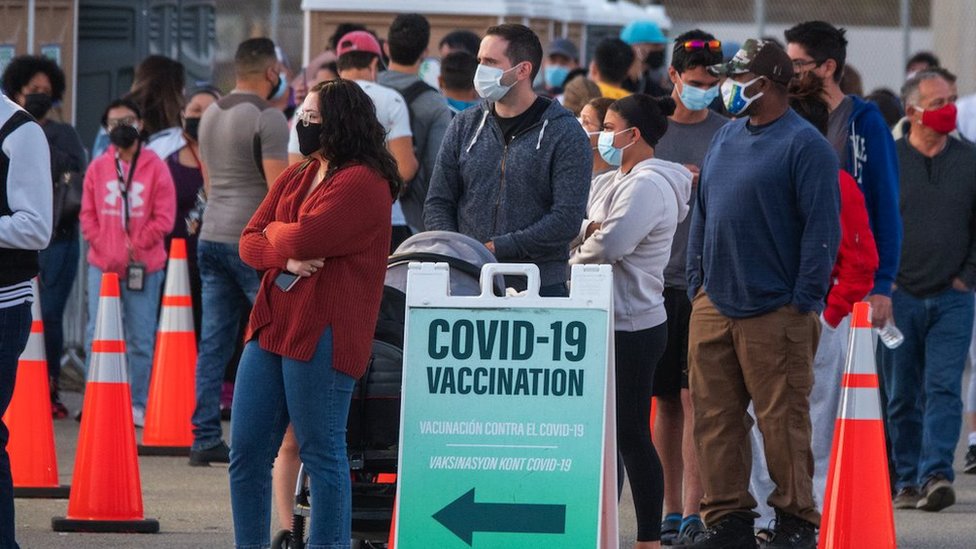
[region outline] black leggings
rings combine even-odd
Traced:
[[[661,532],[660,525],[663,508],[663,470],[657,453],[652,443],[649,423],[654,372],[667,344],[667,325],[665,323],[655,327],[635,332],[615,331],[616,373],[616,411],[618,452],[624,463],[632,492],[638,526],[637,541],[659,541]]]

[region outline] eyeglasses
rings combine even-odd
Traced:
[[[812,65],[818,66],[822,64],[822,62],[819,62],[813,59],[796,59],[791,61],[795,71],[800,70],[807,66]]]
[[[693,51],[707,49],[713,52],[721,52],[722,48],[722,42],[719,40],[689,40],[680,44],[679,47],[684,49],[687,53]]]
[[[308,127],[311,124],[318,124],[322,122],[320,113],[316,111],[300,111],[297,116],[298,120],[302,123],[304,127]]]
[[[118,127],[123,126],[135,126],[137,121],[135,117],[128,116],[130,117],[116,118],[108,119],[106,122],[106,129],[110,131]]]

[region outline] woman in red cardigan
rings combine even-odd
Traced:
[[[309,159],[290,167],[281,175],[241,235],[240,258],[264,274],[251,316],[237,376],[229,474],[236,544],[240,547],[268,547],[270,539],[271,467],[289,421],[293,425],[314,498],[309,547],[350,547],[351,497],[345,438],[347,415],[354,384],[366,368],[381,297],[391,233],[390,210],[402,184],[394,160],[385,147],[383,128],[377,120],[371,100],[354,81],[334,80],[315,86],[305,99],[298,134],[302,151]]]

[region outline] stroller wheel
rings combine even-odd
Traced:
[[[279,530],[272,539],[271,544],[271,549],[298,549],[292,542],[291,531],[287,530]]]

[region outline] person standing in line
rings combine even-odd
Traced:
[[[48,144],[43,131],[30,115],[5,95],[0,94],[0,262],[4,267],[0,272],[0,549],[16,549],[14,497],[9,458],[6,448],[10,433],[2,420],[13,395],[19,358],[26,346],[32,322],[31,305],[34,298],[31,279],[39,273],[38,251],[47,247],[52,235],[52,212],[53,192],[51,184],[40,184],[50,179],[51,162]]]
[[[775,536],[769,547],[815,547],[820,517],[813,495],[810,410],[809,397],[813,382],[812,364],[820,332],[819,319],[840,239],[837,157],[820,133],[788,107],[787,87],[793,76],[793,65],[787,53],[771,42],[749,39],[728,64],[715,68],[727,76],[721,87],[725,108],[738,119],[720,128],[703,160],[687,251],[688,295],[692,302],[689,336],[689,382],[694,412],[694,429],[703,488],[702,513],[707,529],[701,538],[681,547],[727,549],[756,547],[753,528],[756,502],[748,487],[751,465],[746,448],[749,443],[747,408],[752,401],[765,442],[765,454],[776,489],[767,497],[777,516]]]
[[[664,96],[670,93],[663,85],[665,81],[665,65],[668,40],[657,23],[652,21],[638,20],[630,23],[621,30],[620,39],[632,48],[634,53],[634,58],[625,87],[637,93],[643,93],[654,96]]]
[[[543,70],[545,83],[543,93],[558,100],[561,96],[565,85],[568,81],[570,73],[580,68],[580,59],[578,47],[571,41],[565,38],[557,38],[550,43]]]
[[[693,412],[688,386],[688,335],[691,304],[687,296],[687,281],[685,273],[686,253],[691,215],[678,223],[671,249],[671,255],[664,272],[664,302],[668,320],[668,340],[666,349],[655,372],[654,395],[657,399],[657,412],[654,430],[654,441],[661,457],[664,472],[665,516],[662,526],[662,542],[667,543],[686,543],[695,541],[705,529],[700,517],[701,486],[693,434]],[[669,119],[668,128],[655,149],[656,158],[682,164],[694,174],[693,190],[697,190],[698,176],[703,159],[714,136],[728,120],[707,108],[719,94],[719,78],[706,69],[722,62],[721,42],[712,35],[697,29],[678,36],[674,42],[668,75],[674,86],[671,95],[677,106]]]
[[[477,105],[480,101],[480,97],[477,93],[474,86],[474,77],[478,64],[476,56],[463,51],[457,51],[449,54],[441,60],[440,74],[438,78],[441,92],[445,98],[448,106],[452,113],[456,115],[469,108]]]
[[[623,462],[633,495],[638,528],[635,549],[651,549],[661,547],[660,517],[662,513],[664,481],[660,460],[651,439],[649,419],[655,369],[667,343],[667,327],[663,291],[664,285],[663,272],[667,263],[676,226],[688,214],[692,173],[681,165],[655,158],[655,148],[668,126],[667,116],[674,112],[675,104],[670,98],[657,99],[639,93],[617,101],[608,108],[598,142],[599,151],[604,160],[616,169],[594,178],[590,191],[586,217],[582,220],[579,233],[571,244],[570,264],[611,264],[614,271],[614,335],[616,382],[616,432],[619,455]]]
[[[523,25],[505,24],[489,28],[481,46],[474,86],[485,102],[458,115],[450,125],[439,154],[425,206],[425,222],[428,230],[446,230],[466,234],[483,242],[499,261],[535,263],[540,269],[542,296],[565,296],[570,241],[575,237],[584,214],[592,169],[592,154],[586,134],[572,114],[556,102],[536,95],[531,85],[541,65],[542,46],[534,32]],[[524,289],[524,280],[515,278],[506,281],[519,289]]]
[[[421,80],[418,75],[422,61],[426,58],[430,34],[430,25],[424,16],[415,13],[398,15],[390,26],[385,47],[390,59],[390,64],[387,70],[376,75],[376,83],[398,91],[402,95],[408,111],[415,155],[418,162],[418,169],[414,177],[406,182],[406,191],[399,201],[408,225],[413,233],[424,231],[423,208],[430,180],[444,135],[453,117],[443,97],[438,91]]]
[[[287,169],[247,224],[241,237],[241,257],[253,268],[263,271],[261,286],[250,320],[234,396],[233,446],[229,471],[236,546],[241,547],[269,547],[271,466],[290,421],[309,477],[312,501],[309,547],[349,548],[351,535],[351,490],[346,445],[346,421],[355,383],[365,372],[380,302],[391,234],[390,208],[402,185],[395,160],[386,147],[385,129],[377,120],[372,101],[358,84],[345,79],[326,82],[313,87],[304,101],[299,129],[301,146],[308,159]]]
[[[3,88],[10,98],[34,117],[43,130],[50,149],[52,178],[56,184],[70,184],[79,191],[87,163],[87,156],[78,134],[71,125],[52,120],[49,115],[53,105],[62,100],[65,90],[65,74],[51,59],[40,56],[19,56],[11,61],[3,73],[2,82]],[[59,384],[62,356],[64,352],[64,311],[77,274],[80,251],[78,216],[81,204],[76,202],[70,211],[62,207],[59,218],[54,220],[54,232],[50,243],[39,255],[39,289],[41,300],[41,311],[45,334],[45,351],[48,364],[52,413],[54,419],[66,418],[69,412],[59,398]]]
[[[616,169],[616,166],[611,166],[601,155],[598,144],[598,138],[602,131],[607,111],[614,100],[608,98],[598,97],[587,103],[581,110],[579,119],[590,140],[593,151],[593,164],[592,177],[595,178]]]
[[[189,463],[195,466],[229,462],[229,448],[222,439],[220,400],[225,369],[234,352],[241,318],[255,301],[260,281],[257,273],[240,259],[238,242],[243,228],[287,164],[288,125],[282,111],[274,108],[269,101],[280,99],[287,91],[286,79],[281,75],[273,41],[266,38],[253,38],[240,43],[235,56],[235,89],[206,110],[201,118],[199,132],[200,159],[208,171],[204,183],[208,198],[198,243],[198,263],[201,277],[202,299],[201,343],[196,367],[196,406],[193,416],[194,436]]]
[[[896,143],[901,173],[901,210],[905,236],[893,300],[895,321],[904,335],[904,343],[895,349],[883,351],[891,358],[883,362],[887,399],[887,416],[895,474],[895,507],[939,511],[955,503],[953,459],[962,425],[962,375],[973,329],[976,272],[976,146],[949,136],[956,124],[955,91],[941,71],[922,71],[907,81],[901,92],[911,126],[908,134]]]
[[[112,101],[102,116],[102,125],[111,139],[111,146],[90,164],[85,176],[80,222],[82,234],[89,247],[87,280],[88,318],[86,333],[86,370],[91,358],[91,347],[95,333],[102,275],[115,272],[121,281],[120,296],[128,366],[129,364],[133,420],[136,427],[143,427],[153,360],[157,319],[167,256],[163,240],[172,229],[175,213],[175,190],[173,180],[165,163],[143,143],[141,114],[137,105],[129,99]]]
[[[597,85],[602,96],[617,100],[633,93],[623,88],[623,84],[627,77],[627,71],[634,62],[634,52],[626,43],[619,39],[613,38],[606,38],[599,43],[595,51],[594,57],[589,66],[590,77]]]
[[[202,310],[201,303],[201,285],[197,254],[201,217],[200,205],[205,203],[205,194],[201,196],[204,185],[204,166],[200,159],[199,148],[199,123],[204,112],[222,96],[216,88],[204,87],[191,93],[188,97],[182,115],[184,146],[165,159],[175,184],[177,204],[173,229],[167,237],[165,245],[167,251],[171,250],[171,242],[173,238],[182,238],[186,241],[187,261],[195,331],[199,340]]]

